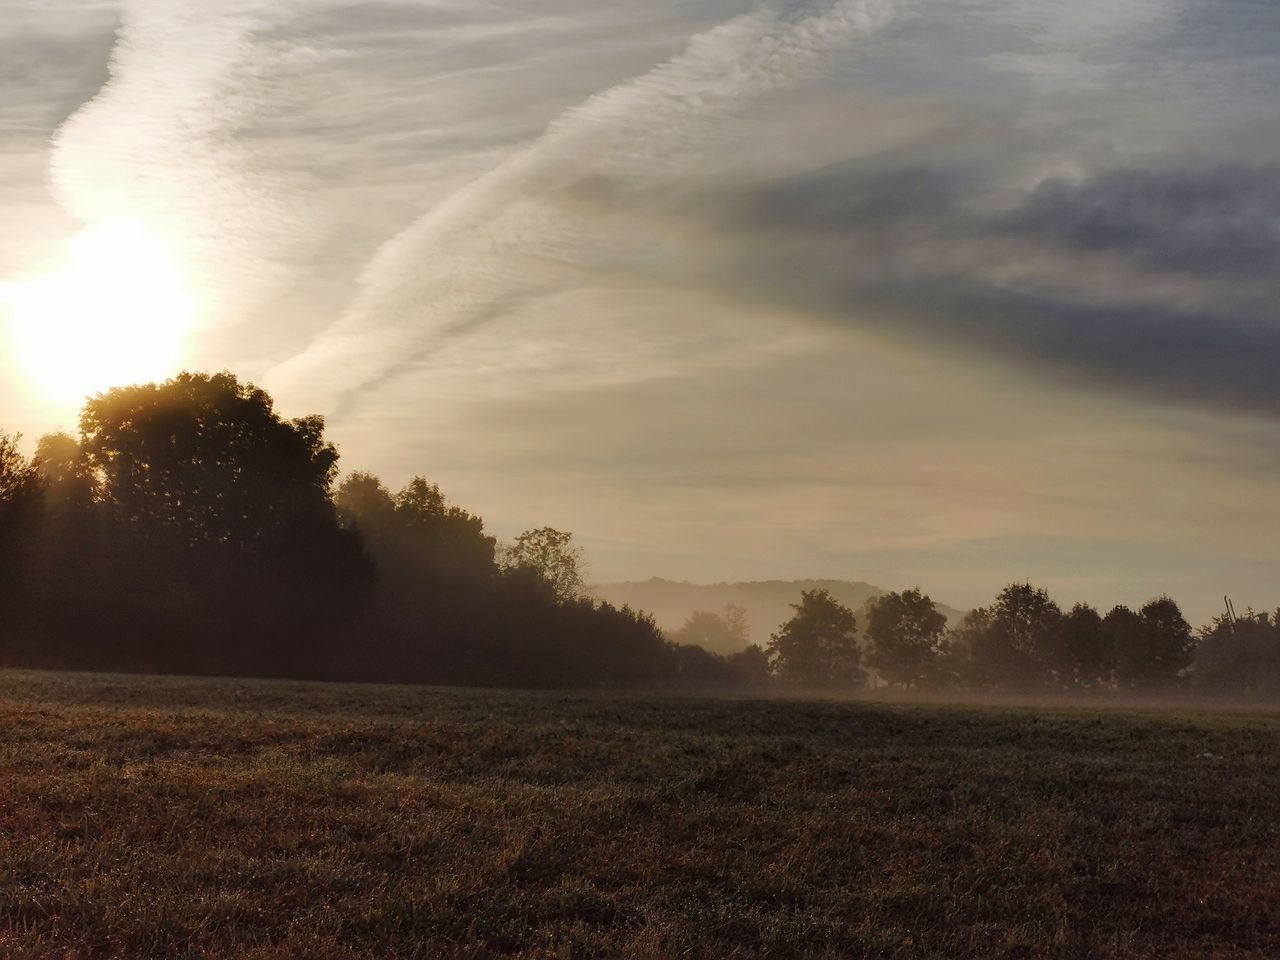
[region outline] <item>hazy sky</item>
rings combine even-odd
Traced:
[[[271,389],[286,414],[325,413],[347,469],[370,468],[393,484],[423,472],[503,535],[543,522],[577,531],[599,580],[659,575],[696,580],[828,576],[923,588],[953,605],[980,604],[1010,579],[1033,578],[1064,601],[1137,602],[1167,591],[1203,620],[1229,591],[1239,607],[1280,603],[1280,57],[1280,5],[1271,0],[818,0],[756,4],[743,0],[363,0],[0,0],[0,281],[48,300],[40,279],[99,275],[58,308],[1,307],[0,428],[29,434],[74,422],[72,395],[132,359],[235,371]],[[57,393],[29,348],[31,339],[67,353]],[[169,331],[135,322],[149,310]]]

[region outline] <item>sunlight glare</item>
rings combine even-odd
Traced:
[[[172,245],[143,224],[125,219],[88,225],[68,240],[65,265],[59,270],[25,280],[0,284],[0,304],[8,315],[9,339],[20,371],[49,404],[76,405],[86,396],[112,386],[166,378],[179,371],[186,337],[194,323],[195,305]]]

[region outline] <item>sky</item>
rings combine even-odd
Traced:
[[[646,0],[203,0],[0,0],[0,430],[35,435],[74,423],[85,392],[187,369],[230,369],[270,390],[285,415],[324,414],[345,468],[377,472],[392,486],[423,473],[503,536],[545,523],[576,532],[597,581],[662,577],[702,581],[830,576],[925,590],[953,606],[981,605],[1010,580],[1032,579],[1065,603],[1134,604],[1167,592],[1197,621],[1216,613],[1229,592],[1239,608],[1280,604],[1280,109],[1279,6],[1271,0],[1077,0]]]

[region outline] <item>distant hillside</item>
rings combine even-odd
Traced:
[[[860,613],[867,601],[887,591],[866,582],[834,580],[779,580],[712,584],[708,585],[654,578],[649,580],[596,585],[592,589],[596,596],[617,605],[625,604],[652,613],[662,630],[677,630],[694,610],[720,611],[726,604],[735,604],[746,609],[751,642],[764,645],[777,627],[792,615],[790,605],[798,602],[802,590],[825,589],[840,602]],[[938,608],[953,624],[965,612],[939,603]]]

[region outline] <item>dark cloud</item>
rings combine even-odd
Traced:
[[[913,338],[1010,358],[1104,389],[1151,394],[1181,402],[1280,415],[1275,366],[1280,358],[1280,319],[1274,308],[1280,284],[1280,179],[1274,166],[1234,164],[1182,170],[1118,169],[1086,179],[1046,181],[1012,205],[997,206],[980,170],[831,168],[749,189],[733,200],[720,196],[735,251],[725,282],[747,292],[849,322],[879,325]]]
[[[962,277],[940,277],[874,286],[849,293],[850,305],[931,335],[946,337],[975,348],[1040,364],[1065,377],[1114,389],[1155,395],[1184,403],[1208,404],[1270,415],[1280,415],[1280,391],[1276,390],[1280,327],[1244,322],[1231,315],[1152,302],[1116,303],[1071,299],[1064,296],[1007,289]]]
[[[1111,251],[1151,270],[1180,273],[1272,276],[1280,266],[1280,167],[1231,165],[1195,170],[1117,170],[1086,181],[1056,179],[1041,185],[1005,223],[1009,228],[1034,239],[1084,251]]]

